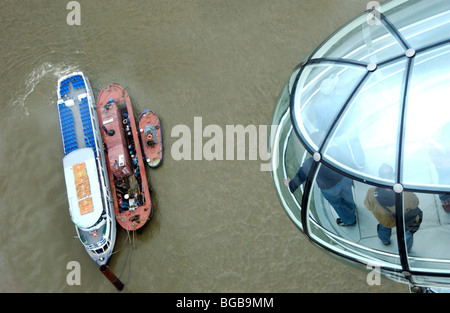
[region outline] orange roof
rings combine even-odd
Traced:
[[[89,179],[86,171],[86,167],[84,162],[73,165],[73,169],[75,180],[76,189],[80,214],[82,215],[93,211],[93,207],[90,189]]]

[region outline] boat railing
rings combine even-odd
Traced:
[[[100,182],[101,186],[104,191],[102,194],[105,206],[109,207],[111,204],[111,200],[110,189],[107,185],[107,182],[109,182],[107,170],[105,157],[103,151],[103,143],[99,129],[97,114],[96,110],[94,109],[92,99],[90,95],[88,98],[90,114],[92,126],[92,130],[94,134],[94,141],[96,149],[98,156],[96,159],[97,161],[100,174]]]
[[[94,247],[88,247],[93,254],[99,255],[104,253],[111,249],[114,246],[111,237],[113,230],[111,227],[111,222],[112,220],[109,214],[114,214],[112,207],[112,201],[111,190],[109,184],[109,178],[106,165],[106,161],[104,153],[102,137],[99,128],[97,112],[94,106],[95,104],[92,94],[89,92],[87,96],[91,122],[92,126],[92,131],[94,135],[94,142],[96,149],[95,148],[97,155],[96,160],[99,171],[100,184],[102,191],[102,198],[104,205],[107,215],[106,221],[109,231],[106,232],[110,235],[100,241],[101,244]],[[86,84],[91,91],[89,80],[85,77]],[[100,248],[103,252],[96,251]]]
[[[102,143],[101,136],[97,128],[94,131],[95,136],[94,137],[96,147],[99,158],[96,159],[99,164],[98,165],[101,174],[100,177],[101,185],[104,191],[103,193],[103,197],[105,205],[109,207],[111,205],[111,201],[110,188],[107,184],[108,180],[108,176],[105,157],[103,151],[103,147],[99,145]]]
[[[98,242],[90,244],[86,244],[85,246],[93,252],[95,252],[97,254],[95,250],[96,250],[103,247],[105,244],[109,242],[109,240],[103,238]]]
[[[92,253],[98,256],[100,256],[106,253],[108,253],[109,256],[112,252],[108,252],[113,245],[111,244],[111,240],[109,239],[103,238],[100,242],[96,244],[90,244],[85,246],[92,252],[90,253]]]

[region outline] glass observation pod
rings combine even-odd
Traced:
[[[269,140],[273,181],[282,205],[292,221],[312,242],[335,255],[365,268],[369,265],[377,267],[388,277],[414,287],[450,288],[450,0],[394,0],[372,8],[339,30],[307,56],[293,71],[279,95],[273,115],[272,125],[278,125]]]

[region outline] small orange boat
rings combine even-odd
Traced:
[[[155,168],[161,165],[163,157],[163,146],[161,126],[160,120],[156,114],[150,110],[146,109],[141,115],[139,121],[139,128],[140,134],[143,153],[150,168]]]
[[[145,225],[152,215],[152,207],[144,160],[139,141],[139,137],[130,98],[127,92],[120,86],[116,84],[111,84],[103,89],[100,93],[97,100],[97,112],[104,145],[107,166],[114,205],[116,220],[125,230],[136,230]]]

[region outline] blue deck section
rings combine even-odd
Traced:
[[[61,97],[64,97],[68,95],[70,90],[70,83],[71,83],[74,90],[79,90],[77,89],[85,88],[86,90],[86,86],[82,76],[80,75],[74,75],[61,81],[60,89],[60,93]]]
[[[90,147],[94,149],[94,153],[96,154],[96,149],[93,130],[92,127],[91,118],[89,108],[88,101],[86,97],[85,97],[81,99],[81,102],[79,106],[83,128],[83,132],[85,137],[85,141],[86,147]]]
[[[66,155],[71,152],[79,148],[78,147],[75,130],[74,125],[74,121],[72,113],[70,109],[66,107],[64,102],[58,105],[59,116],[61,125],[61,129],[63,140],[64,150],[64,154]]]
[[[64,102],[58,104],[59,115],[61,126],[61,130],[64,149],[64,154],[66,155],[79,148],[88,147],[93,149],[96,156],[97,153],[95,137],[91,119],[91,113],[87,95],[86,83],[82,75],[76,74],[61,80],[59,85],[60,97]]]

